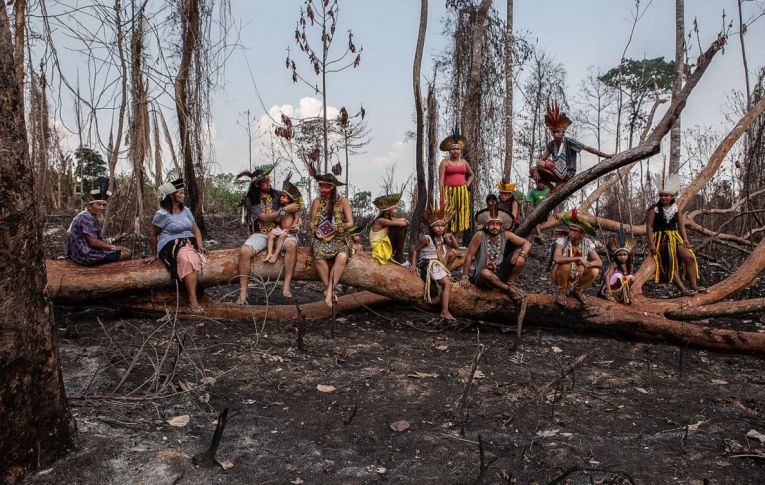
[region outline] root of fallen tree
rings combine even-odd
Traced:
[[[639,296],[633,305],[626,306],[594,298],[587,308],[583,308],[570,299],[565,308],[558,306],[550,295],[527,294],[526,322],[530,324],[597,330],[602,332],[652,340],[662,340],[703,348],[765,354],[765,334],[730,330],[671,320],[672,312],[692,306],[697,307],[717,303],[753,282],[765,265],[765,242],[761,242],[738,271],[722,282],[712,287],[709,294],[670,300],[654,300]],[[161,263],[147,265],[139,261],[115,263],[98,268],[85,268],[63,261],[48,261],[48,292],[53,300],[60,303],[84,302],[129,293],[135,294],[169,286],[171,280]],[[404,268],[393,265],[381,266],[364,253],[351,259],[341,281],[357,288],[365,289],[395,301],[411,303],[434,309],[423,302],[423,281]],[[465,290],[455,284],[452,289],[451,312],[456,316],[480,320],[504,321],[513,325],[518,308],[503,292],[492,290],[484,291],[472,286]],[[225,284],[237,281],[237,249],[211,252],[199,280],[204,284]],[[212,305],[213,313],[221,318],[248,319],[269,317],[258,312],[266,310],[240,308],[236,305]],[[280,276],[281,264],[264,264],[261,255],[252,264],[252,274],[264,280],[274,281]],[[294,280],[316,279],[313,270],[306,266],[307,250],[300,247]],[[297,315],[297,310],[278,313],[270,307],[276,317],[287,319]],[[735,301],[721,304],[736,305]],[[309,305],[301,305],[301,311]]]

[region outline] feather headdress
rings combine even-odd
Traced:
[[[266,177],[272,172],[275,167],[275,164],[266,164],[255,167],[252,171],[246,170],[239,173],[236,177],[236,179],[246,176],[250,178],[253,182],[257,182],[262,180]]]
[[[567,116],[566,113],[561,113],[557,101],[553,101],[551,105],[548,101],[547,108],[547,112],[545,116],[545,124],[550,130],[557,129],[562,129],[564,130],[570,126],[572,122]]]
[[[302,206],[303,202],[302,194],[297,186],[290,181],[292,174],[290,171],[287,176],[283,183],[282,188],[282,192],[286,193],[290,197],[292,201],[297,203]]]
[[[616,238],[612,238],[608,241],[607,246],[610,252],[615,256],[620,252],[625,251],[630,254],[636,243],[635,239],[631,236],[627,236],[625,232],[623,223],[620,223],[620,228],[617,233]]]
[[[664,193],[675,195],[679,192],[681,187],[681,183],[679,175],[675,173],[671,174],[667,177],[665,177],[660,173],[655,175],[655,180],[658,191],[659,194]]]
[[[429,227],[431,227],[437,223],[441,222],[448,226],[450,221],[456,214],[456,209],[453,207],[449,207],[446,202],[437,208],[430,204],[425,208],[421,214],[421,221]]]
[[[456,122],[452,134],[447,137],[440,143],[439,148],[442,151],[449,151],[453,145],[459,145],[462,150],[467,143],[467,139],[460,133],[460,129]]]
[[[595,235],[595,230],[591,224],[587,221],[579,217],[576,209],[572,209],[569,213],[565,213],[560,216],[561,221],[566,225],[570,227],[576,227],[587,233],[591,235]]]

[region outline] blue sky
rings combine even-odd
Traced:
[[[402,182],[414,169],[414,146],[405,136],[413,127],[412,62],[418,27],[420,2],[416,0],[341,0],[339,32],[353,29],[355,43],[364,47],[361,67],[334,75],[329,83],[328,106],[338,108],[345,105],[353,114],[362,103],[367,111],[372,139],[365,153],[352,159],[350,174],[352,182],[363,190],[377,191],[378,181],[386,168],[398,160],[397,178]],[[213,97],[213,112],[216,171],[234,172],[247,167],[247,136],[239,125],[244,119],[242,111],[249,109],[257,119],[265,113],[257,97],[247,66],[249,60],[265,108],[276,114],[277,106],[289,110],[302,105],[306,111],[320,109],[312,91],[303,84],[293,84],[284,63],[287,46],[295,52],[294,29],[302,1],[234,0],[231,8],[239,26],[242,48],[234,51],[226,67],[224,85]],[[627,39],[634,4],[633,0],[515,0],[514,28],[550,52],[568,70],[567,95],[572,98],[590,65],[607,69],[617,64]],[[726,98],[732,90],[743,90],[744,82],[738,35],[731,37],[723,55],[718,55],[689,101],[683,116],[685,128],[696,125],[727,127],[724,115]],[[654,0],[638,25],[627,55],[633,58],[674,57],[674,1]],[[690,29],[694,18],[698,19],[702,47],[706,48],[716,37],[722,25],[722,11],[737,25],[736,0],[686,0],[686,31]],[[446,14],[445,2],[431,0],[422,73],[428,76],[432,71],[432,55],[441,50],[448,41],[442,34],[442,20]],[[765,19],[760,19],[747,33],[747,53],[752,77],[759,66],[765,65],[765,53],[756,47],[765,45]],[[744,3],[744,19],[761,10],[763,1]],[[269,162],[260,148],[261,141],[255,141],[256,161]],[[494,2],[501,15],[505,16],[505,2],[500,0]],[[336,43],[345,44],[344,35],[338,34]],[[443,79],[449,73],[438,73]]]

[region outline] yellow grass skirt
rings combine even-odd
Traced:
[[[658,231],[654,232],[654,245],[655,253],[653,256],[655,263],[655,275],[654,279],[655,283],[665,282],[670,283],[672,282],[675,272],[679,272],[681,279],[685,280],[687,275],[685,271],[696,271],[697,278],[701,278],[697,260],[693,250],[688,249],[693,259],[694,268],[684,268],[684,266],[678,257],[677,249],[678,245],[682,245],[684,242],[678,231],[674,230],[668,231]]]
[[[453,208],[455,211],[455,215],[452,219],[448,228],[450,232],[465,232],[470,226],[470,192],[465,184],[460,186],[445,186],[444,189],[448,202],[448,208]]]

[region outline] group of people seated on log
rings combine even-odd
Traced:
[[[461,153],[468,141],[455,130],[439,147],[450,154],[439,165],[440,204],[428,207],[420,216],[428,231],[412,246],[408,262],[403,254],[410,220],[398,217],[397,206],[404,192],[386,194],[372,201],[379,213],[370,227],[369,238],[372,259],[382,265],[392,262],[404,265],[424,280],[424,299],[429,302],[440,293],[441,316],[450,320],[449,301],[452,284],[451,274],[459,257],[463,257],[460,287],[499,288],[516,302],[526,297],[515,283],[528,258],[531,243],[512,232],[521,222],[520,204],[513,194],[516,185],[504,179],[497,184],[499,196],[492,194],[486,197],[486,208],[475,214],[476,231],[465,250],[458,242],[471,223],[469,187],[475,179],[472,169]],[[296,263],[303,199],[298,187],[287,176],[280,191],[271,187],[271,164],[238,174],[252,179],[242,203],[254,229],[239,250],[239,293],[236,304],[246,304],[250,270],[254,256],[266,250],[265,263],[275,263],[283,257],[283,295],[289,299]],[[336,289],[347,264],[360,245],[349,201],[337,192],[342,184],[333,173],[319,173],[311,159],[306,160],[309,172],[318,184],[319,194],[310,204],[309,264],[313,266],[324,287],[325,303],[330,306],[337,302]],[[189,297],[189,311],[203,313],[196,296],[198,274],[206,263],[207,252],[191,211],[184,206],[185,194],[182,178],[158,187],[163,199],[152,221],[150,237],[151,255],[145,262],[162,261],[173,280],[184,285]],[[659,183],[659,201],[646,212],[647,238],[655,266],[654,282],[672,282],[685,296],[708,290],[698,285],[698,265],[685,231],[683,217],[673,197],[680,190],[676,174]],[[548,266],[557,304],[565,305],[569,294],[584,305],[588,304],[587,288],[596,280],[603,263],[590,236],[595,232],[591,224],[573,210],[559,216],[566,229],[555,228]],[[535,209],[557,187],[575,175],[578,152],[582,149],[607,158],[606,154],[563,136],[571,121],[553,103],[544,119],[553,136],[531,174],[536,184],[528,195],[530,209]],[[105,211],[110,194],[107,184],[91,191],[87,207],[74,218],[68,230],[67,259],[88,266],[132,259],[131,251],[118,245],[122,238],[104,239],[98,217]],[[621,228],[616,238],[609,241],[608,248],[613,259],[601,292],[609,300],[627,304],[631,302],[634,242]],[[541,243],[541,231],[536,227],[537,238]]]

